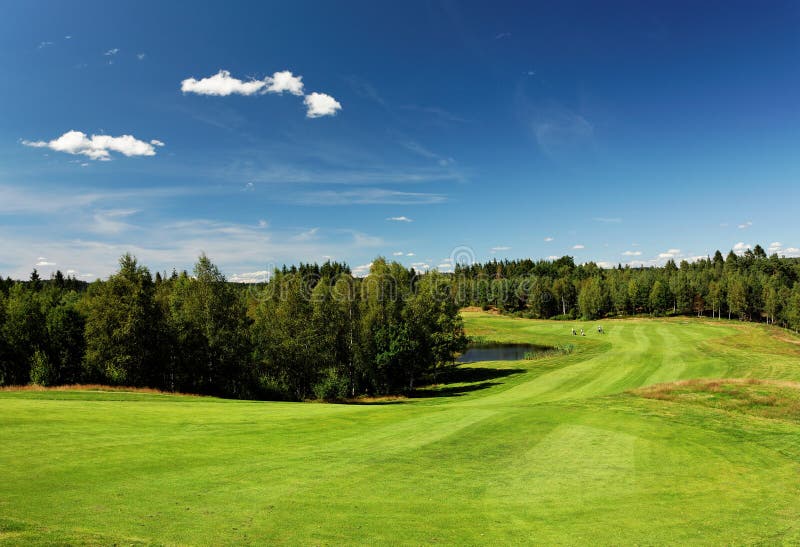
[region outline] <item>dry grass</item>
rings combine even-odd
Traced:
[[[0,387],[0,392],[15,392],[77,391],[110,392],[125,392],[164,395],[176,395],[183,396],[204,397],[202,395],[187,393],[165,391],[153,388],[148,388],[125,386],[113,386],[98,384],[75,384],[46,387],[33,384],[28,385],[6,386]]]
[[[800,421],[800,383],[792,381],[749,378],[734,378],[730,379],[696,379],[650,386],[634,390],[630,393],[646,398],[708,407],[772,419]]]

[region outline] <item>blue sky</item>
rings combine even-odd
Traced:
[[[448,269],[453,259],[573,256],[580,262],[650,264],[761,244],[785,255],[800,255],[800,149],[800,9],[796,3],[666,2],[661,3],[393,2],[200,3],[196,2],[24,2],[4,2],[0,19],[0,248],[0,274],[25,278],[34,266],[45,275],[58,268],[90,280],[113,272],[119,255],[129,250],[154,270],[188,269],[202,250],[232,279],[250,279],[278,264],[334,258],[362,268],[380,254],[420,268]]]

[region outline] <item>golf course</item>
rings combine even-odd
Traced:
[[[113,390],[0,390],[0,544],[479,544],[557,543],[644,544],[797,544],[800,535],[800,338],[781,328],[734,321],[685,318],[608,320],[597,322],[527,320],[475,311],[463,313],[467,335],[494,342],[527,343],[562,349],[523,360],[470,363],[442,375],[441,383],[417,389],[413,397],[366,399],[346,404],[260,402]],[[571,327],[586,329],[586,336],[572,336]]]

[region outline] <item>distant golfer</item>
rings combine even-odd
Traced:
[[[585,336],[585,334],[584,329],[581,329],[581,336]]]
[[[602,334],[604,333],[603,328],[602,326],[598,326],[598,333]]]
[[[573,336],[577,335],[576,331],[573,327],[572,329],[572,334]]]

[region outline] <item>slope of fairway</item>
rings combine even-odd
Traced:
[[[390,404],[350,405],[267,403],[149,394],[78,392],[0,392],[0,543],[317,544],[392,542],[404,544],[569,543],[800,543],[800,414],[797,383],[800,379],[800,347],[791,335],[762,326],[695,320],[632,320],[603,322],[606,335],[596,334],[595,324],[583,324],[587,337],[571,337],[569,324],[464,313],[469,333],[493,340],[555,345],[575,344],[574,352],[526,361],[470,364],[452,384],[420,390],[420,397]]]

